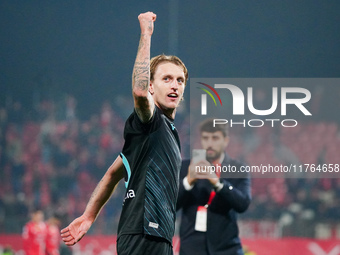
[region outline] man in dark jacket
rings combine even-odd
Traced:
[[[213,128],[213,120],[207,120],[201,124],[200,131],[201,144],[206,154],[205,159],[202,159],[197,162],[194,158],[191,162],[188,160],[183,161],[181,171],[179,192],[177,206],[177,210],[182,209],[182,214],[180,230],[180,255],[202,254],[219,255],[236,255],[243,254],[237,223],[237,213],[241,213],[247,210],[251,200],[250,179],[248,174],[242,172],[242,168],[243,164],[236,160],[232,159],[226,154],[225,150],[229,142],[228,129],[228,125],[217,125]]]

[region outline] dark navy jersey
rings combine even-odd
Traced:
[[[126,121],[124,132],[125,143],[121,155],[126,171],[125,185],[127,189],[124,200],[122,212],[118,228],[118,239],[121,235],[128,234],[145,234],[165,238],[171,243],[175,228],[176,206],[179,184],[179,173],[181,164],[180,145],[178,134],[176,129],[171,119],[167,118],[159,108],[155,106],[155,111],[151,120],[147,123],[142,123],[135,110]]]

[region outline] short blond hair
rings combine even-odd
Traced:
[[[171,55],[166,55],[162,54],[152,58],[150,61],[150,80],[153,81],[154,76],[156,69],[158,65],[165,62],[169,62],[174,64],[178,66],[183,68],[183,70],[185,78],[185,84],[187,83],[188,77],[188,71],[185,65],[177,56]]]

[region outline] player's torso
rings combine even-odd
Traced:
[[[179,183],[179,173],[181,162],[180,147],[177,130],[171,120],[167,119],[164,115],[159,115],[153,126],[149,127],[152,132],[132,132],[132,137],[126,137],[131,148],[123,150],[123,156],[128,163],[130,170],[130,177],[128,180],[126,194],[124,200],[123,209],[119,226],[118,234],[130,234],[141,233],[163,237],[169,240],[173,237],[176,210],[175,206],[177,198]]]

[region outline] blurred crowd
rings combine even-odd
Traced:
[[[75,98],[71,96],[65,96],[61,102],[42,101],[34,113],[29,116],[19,102],[15,102],[7,107],[0,110],[0,166],[1,170],[0,187],[0,232],[20,232],[31,210],[37,207],[43,209],[46,214],[58,213],[66,221],[82,213],[89,197],[101,177],[120,151],[123,141],[123,128],[124,122],[121,117],[112,110],[108,102],[103,102],[101,110],[98,114],[94,114],[87,120],[80,121],[77,117],[77,103]],[[112,211],[106,210],[106,216],[115,216],[116,210],[122,205],[118,203]]]
[[[82,213],[91,194],[97,183],[119,153],[123,144],[123,132],[126,113],[132,111],[131,104],[128,102],[118,110],[109,102],[102,102],[98,112],[89,114],[89,118],[80,119],[78,115],[79,106],[75,97],[66,94],[61,101],[43,100],[33,109],[25,109],[21,103],[14,101],[0,107],[0,233],[21,233],[24,225],[28,220],[30,210],[39,207],[44,211],[46,216],[58,215],[63,226]],[[255,128],[231,129],[231,141],[227,152],[233,157],[241,159],[249,165],[258,165],[264,162],[274,165],[329,164],[340,164],[340,136],[339,124],[326,120],[309,123],[301,123],[295,128]],[[243,219],[264,220],[275,220],[285,227],[287,235],[300,235],[289,228],[301,220],[310,226],[319,221],[335,222],[340,205],[340,178],[316,178],[316,172],[309,176],[302,172],[293,176],[279,176],[268,178],[256,177],[252,179],[252,188],[253,200],[249,209],[242,217]],[[110,234],[116,233],[125,187],[121,183],[113,196],[118,199],[111,199],[90,231],[93,233]],[[181,138],[183,157],[188,157],[190,120],[180,113],[176,122]]]

